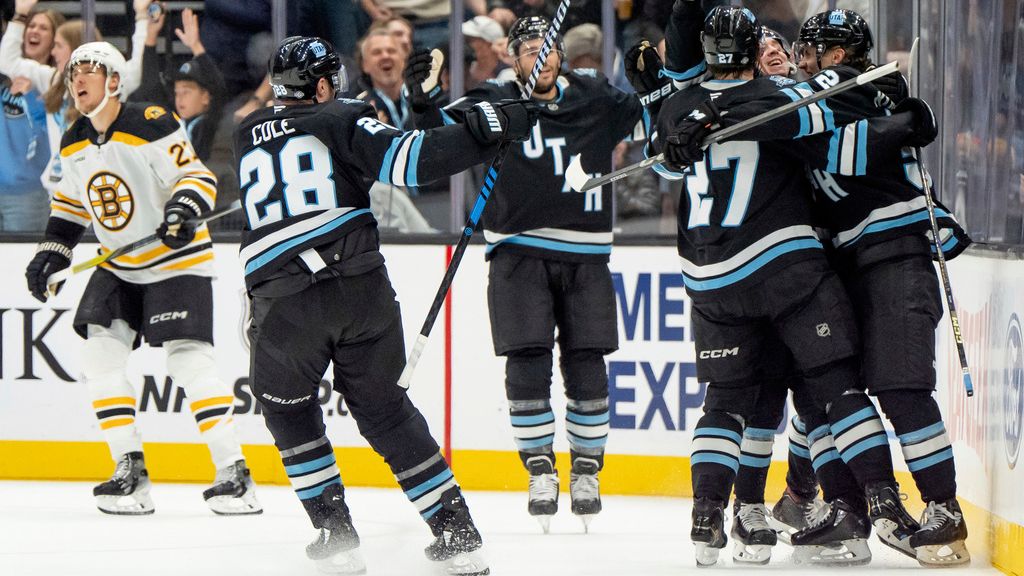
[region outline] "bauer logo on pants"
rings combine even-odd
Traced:
[[[1004,381],[1002,402],[1003,428],[1007,461],[1009,468],[1013,469],[1017,461],[1020,447],[1024,417],[1024,358],[1022,358],[1022,333],[1019,318],[1014,314],[1010,317],[1006,340],[1006,357],[1004,367]]]
[[[131,191],[127,184],[118,175],[105,171],[101,171],[92,176],[87,186],[89,203],[95,217],[95,221],[99,222],[103,227],[109,230],[119,230],[125,227],[130,221],[134,211],[134,199]]]

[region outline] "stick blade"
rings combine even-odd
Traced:
[[[586,190],[585,187],[590,178],[583,168],[581,162],[581,154],[573,155],[570,163],[565,172],[565,178],[571,189],[576,192],[582,192]]]

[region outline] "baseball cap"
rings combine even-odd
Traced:
[[[602,54],[602,34],[601,30],[597,25],[588,23],[579,25],[574,27],[567,32],[564,37],[564,47],[565,57],[567,61],[571,61],[583,55],[591,55],[600,58]]]
[[[216,94],[222,90],[222,80],[219,75],[218,71],[214,70],[212,62],[207,62],[200,59],[194,59],[185,62],[174,72],[170,75],[169,80],[171,83],[183,80],[190,80],[196,82],[200,86],[212,94]]]
[[[462,23],[462,31],[464,36],[480,38],[488,42],[494,42],[504,37],[505,35],[503,28],[496,20],[486,16],[477,16]]]

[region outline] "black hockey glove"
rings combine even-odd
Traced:
[[[883,103],[884,106],[890,109],[900,103],[909,96],[909,92],[907,82],[903,75],[897,71],[893,73],[879,78],[872,81],[872,85],[889,99],[892,105],[891,107]]]
[[[667,137],[663,146],[663,151],[668,162],[675,168],[682,168],[704,159],[704,149],[702,142],[710,133],[717,129],[721,115],[713,101],[707,100],[691,112]]]
[[[439,77],[440,69],[443,65],[443,56],[438,50],[439,60],[436,72],[432,74],[433,66],[433,59],[432,52],[424,50],[417,50],[408,59],[404,73],[405,81],[405,86],[413,113],[422,114],[436,104],[438,98],[442,93]]]
[[[500,141],[521,142],[529,139],[533,126],[539,118],[541,109],[538,104],[531,100],[503,100],[495,103],[481,102],[468,109],[465,115],[465,123],[473,137],[481,143],[487,145],[496,143]]]
[[[48,241],[39,244],[35,255],[28,265],[25,273],[29,291],[39,302],[46,302],[48,295],[47,279],[53,274],[70,266],[72,251],[69,247],[58,242]],[[62,282],[57,285],[55,293],[59,291],[63,284]]]
[[[624,60],[625,73],[627,78],[639,97],[642,104],[647,107],[668,97],[672,92],[674,87],[672,81],[663,74],[663,64],[660,56],[657,51],[648,41],[644,40],[630,49],[626,54]]]
[[[924,100],[917,98],[906,98],[896,106],[894,113],[907,112],[911,114],[911,125],[913,132],[907,139],[905,143],[909,146],[920,147],[926,146],[935,140],[938,134],[938,128],[936,120],[930,107]]]
[[[166,204],[164,210],[164,220],[157,229],[156,233],[164,245],[172,249],[180,249],[191,243],[195,236],[197,224],[193,221],[201,215],[202,209],[192,200],[186,197],[176,197]]]

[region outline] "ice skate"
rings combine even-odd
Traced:
[[[601,511],[602,507],[599,490],[598,467],[598,462],[590,458],[577,457],[573,463],[570,478],[571,509],[573,514],[578,516],[582,522],[585,532],[589,532],[589,524],[593,517]]]
[[[769,562],[772,550],[778,539],[776,533],[767,523],[768,511],[763,503],[750,504],[742,503],[737,500],[734,506],[731,534],[734,540],[733,551],[733,561],[741,563],[765,565]]]
[[[549,532],[551,518],[557,511],[557,504],[559,492],[559,480],[551,459],[547,456],[535,456],[527,459],[527,466],[529,473],[529,491],[528,512],[538,520],[545,534]]]
[[[899,492],[899,485],[892,483],[877,483],[866,486],[865,491],[868,502],[868,512],[879,540],[884,544],[912,558],[917,556],[909,541],[911,536],[920,529],[919,525],[907,512],[902,503],[906,496]]]
[[[443,564],[445,574],[452,576],[482,576],[490,573],[489,566],[480,554],[482,539],[475,526],[458,487],[451,487],[443,493],[440,500],[442,508],[429,520],[435,539],[424,551],[429,560]]]
[[[796,532],[816,523],[828,513],[828,505],[822,500],[816,497],[808,499],[797,495],[787,488],[780,500],[776,503],[767,519],[768,523],[777,533],[778,539],[786,544],[791,544],[791,535]]]
[[[324,521],[317,539],[305,547],[307,557],[314,561],[318,569],[324,573],[354,575],[366,573],[366,566],[359,550],[360,540],[352,522],[349,510],[344,501],[344,488],[339,484],[334,484],[325,488],[320,497],[323,502],[331,511],[330,516]]]
[[[155,509],[149,494],[151,486],[142,452],[131,452],[122,456],[118,462],[114,473],[111,479],[94,487],[93,492],[97,502],[98,509],[105,513],[117,515],[143,515],[155,513]]]
[[[956,566],[969,564],[971,559],[970,554],[964,543],[968,535],[968,529],[958,502],[955,498],[944,502],[929,502],[922,516],[921,528],[909,538],[909,542],[916,552],[916,558],[922,566],[931,567]]]
[[[203,492],[203,496],[211,510],[217,514],[224,515],[236,515],[259,514],[263,512],[262,508],[255,496],[253,483],[250,472],[244,460],[238,460],[233,464],[217,471],[213,485]]]
[[[839,497],[830,505],[827,514],[817,523],[793,534],[791,539],[794,550],[793,558],[797,563],[818,565],[841,566],[853,566],[867,564],[871,559],[871,553],[867,543],[871,529],[870,520],[867,516]]]
[[[725,547],[727,540],[724,530],[724,503],[708,498],[696,498],[693,505],[692,518],[691,539],[695,545],[696,551],[695,555],[697,566],[702,567],[714,565],[717,561],[721,549]]]

